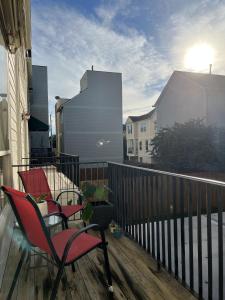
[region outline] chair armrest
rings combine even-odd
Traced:
[[[54,213],[50,213],[42,217],[44,218],[42,219],[47,218],[51,216],[59,216],[63,218],[63,219],[67,219],[63,213],[61,212],[52,212]]]
[[[93,228],[97,228],[100,231],[102,239],[102,243],[106,242],[105,241],[105,239],[104,230],[97,224],[91,224],[85,227],[84,227],[77,232],[72,235],[67,242],[67,243],[64,250],[62,258],[62,262],[65,262],[66,259],[71,246],[75,239],[83,233],[88,231],[89,230]]]
[[[54,200],[48,200],[48,201],[54,203],[58,208],[60,213],[61,211],[62,213],[62,209],[60,203]]]
[[[57,196],[56,201],[57,203],[59,199],[62,194],[71,192],[79,196],[78,201],[79,204],[83,203],[82,202],[82,194],[80,192],[73,190],[67,190],[60,192],[61,193]]]

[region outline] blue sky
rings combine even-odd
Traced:
[[[225,1],[209,0],[110,0],[54,0],[32,0],[32,29],[33,51],[33,64],[47,65],[49,82],[49,110],[51,114],[54,110],[54,96],[71,97],[79,93],[79,81],[86,69],[90,69],[92,64],[98,70],[122,72],[123,76],[123,109],[124,121],[128,115],[138,115],[149,111],[159,95],[168,79],[174,70],[189,70],[184,65],[184,59],[187,49],[196,43],[203,42],[212,45],[215,50],[216,56],[213,71],[219,74],[225,74],[224,54],[225,50]]]

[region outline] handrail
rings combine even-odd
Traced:
[[[187,180],[191,180],[203,183],[211,184],[219,186],[225,187],[225,182],[216,180],[203,178],[199,177],[195,177],[193,176],[174,173],[152,169],[136,166],[125,164],[113,162],[108,162],[108,164],[120,166],[143,171],[151,173],[154,173],[167,176],[170,176]]]

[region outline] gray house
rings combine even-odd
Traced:
[[[80,93],[71,99],[62,99],[57,97],[56,111],[57,153],[62,152],[70,154],[75,154],[79,155],[81,161],[113,161],[122,162],[123,158],[123,140],[122,117],[122,78],[121,73],[106,72],[87,70],[84,74],[80,81]]]
[[[157,128],[174,126],[172,125],[176,122],[183,123],[190,120],[199,118],[204,120],[206,125],[211,125],[219,127],[225,127],[225,76],[217,75],[175,71],[170,78],[158,99],[155,105],[157,117]]]
[[[35,148],[49,148],[49,132],[48,109],[48,85],[47,66],[42,66],[32,65],[32,91],[30,103],[30,109],[31,117],[29,121],[30,144],[31,150]]]

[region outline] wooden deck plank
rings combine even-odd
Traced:
[[[109,251],[114,257],[118,252],[117,259],[117,264],[123,267],[129,264],[135,275],[131,276],[132,281],[135,279],[139,286],[147,291],[147,299],[153,297],[153,299],[196,299],[193,295],[182,286],[171,276],[163,269],[158,272],[156,263],[149,254],[146,253],[140,246],[129,239],[125,237],[118,240],[112,237],[112,234],[107,236],[109,243]],[[129,269],[125,269],[125,271],[129,272]],[[150,285],[152,287],[149,289]]]
[[[192,300],[196,298],[191,294],[162,269],[158,273],[155,261],[147,253],[131,240],[126,237],[119,239],[115,239],[111,234],[107,234],[109,256],[113,280],[114,291],[113,300],[129,299],[133,300],[137,299],[144,300],[152,299],[157,300],[165,299],[178,300],[185,299]],[[62,281],[58,290],[57,299],[74,299],[89,300],[94,299],[98,300],[113,299],[107,292],[102,251],[99,249],[93,251],[86,256],[80,259],[76,264],[76,271],[74,274],[70,267],[66,267],[66,272],[67,278]],[[29,269],[29,265],[26,263],[23,268],[13,300],[14,299],[21,300],[32,299],[39,300],[44,299],[48,299],[50,295],[53,281],[56,275],[56,268],[51,266],[33,269]],[[16,247],[12,244],[7,269],[9,274],[4,276],[3,282],[5,286],[5,293],[2,293],[0,299],[2,300],[6,299],[6,291],[12,279],[13,273],[15,270],[15,262],[18,261],[21,254]],[[35,266],[45,263],[42,258],[35,258]]]

